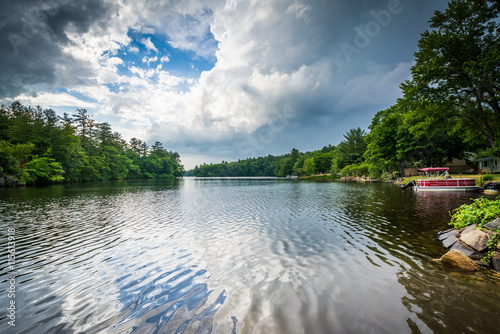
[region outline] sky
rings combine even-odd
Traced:
[[[410,69],[421,33],[429,29],[429,21],[435,10],[445,11],[449,0],[142,0],[18,0],[0,2],[0,104],[9,105],[15,100],[27,105],[54,109],[59,114],[74,114],[77,108],[85,108],[97,122],[107,122],[127,140],[136,137],[150,144],[160,140],[165,148],[178,152],[187,170],[201,163],[214,163],[260,156],[286,154],[294,147],[303,152],[319,149],[327,145],[337,145],[349,129],[359,127],[366,131],[375,113],[392,105],[401,94],[399,84],[411,78]]]

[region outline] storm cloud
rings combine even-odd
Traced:
[[[237,159],[251,156],[286,153],[294,146],[304,151],[339,142],[349,128],[360,126],[366,128],[376,111],[389,107],[400,95],[399,84],[410,77],[410,68],[420,34],[428,28],[428,21],[435,10],[443,10],[448,5],[446,0],[388,0],[324,1],[320,0],[224,1],[127,1],[97,0],[77,2],[54,0],[50,1],[19,1],[0,4],[0,99],[5,103],[18,99],[27,104],[41,104],[55,109],[89,107],[96,119],[108,121],[127,138],[134,136],[150,141],[159,140],[188,159],[188,168],[201,161],[197,156],[213,161]]]

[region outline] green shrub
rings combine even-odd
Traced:
[[[480,227],[494,219],[500,215],[500,200],[489,200],[485,198],[476,198],[474,202],[468,205],[463,205],[456,209],[451,213],[451,218],[450,225],[452,225],[456,228],[459,229],[475,223]]]
[[[485,263],[489,263],[491,261],[493,254],[496,250],[497,246],[500,241],[500,229],[498,229],[492,236],[490,240],[487,242],[487,246],[488,252],[486,256],[481,259],[481,261]]]
[[[485,181],[489,181],[493,180],[493,175],[487,174],[486,174],[482,176],[482,180],[483,182]]]

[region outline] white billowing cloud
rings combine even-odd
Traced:
[[[152,62],[154,62],[158,61],[158,57],[156,56],[152,57],[143,57],[142,60],[143,63],[147,63],[148,65]]]
[[[137,54],[139,52],[139,48],[135,46],[131,46],[129,49],[129,52]]]
[[[27,105],[35,106],[36,105],[53,108],[58,107],[66,107],[79,106],[79,108],[95,108],[99,105],[97,103],[87,102],[73,96],[66,92],[60,93],[52,93],[44,92],[34,96],[23,94],[18,96],[14,99],[6,99],[6,101],[12,102],[16,100],[20,101],[22,104]]]
[[[225,6],[214,13],[214,20],[211,26],[211,31],[219,42],[219,49],[216,54],[217,62],[212,70],[202,73],[198,83],[194,86],[181,102],[183,111],[178,117],[184,121],[173,126],[177,116],[173,110],[158,116],[158,120],[151,129],[151,134],[171,142],[178,138],[189,138],[190,143],[220,143],[228,141],[231,146],[231,138],[250,136],[261,127],[271,124],[280,118],[286,107],[289,120],[297,119],[312,111],[306,108],[324,100],[329,101],[328,93],[334,69],[331,61],[322,55],[311,56],[308,52],[307,41],[300,39],[303,29],[314,28],[308,15],[309,7],[304,5],[289,5],[287,1],[255,2],[228,1]],[[161,130],[168,127],[169,132]]]
[[[328,13],[340,15],[335,11],[339,3],[331,4],[322,1],[288,0],[252,1],[229,0],[223,1],[201,0],[145,1],[122,0],[115,15],[110,16],[106,24],[93,26],[84,34],[70,26],[65,33],[70,41],[64,48],[65,53],[74,57],[91,76],[81,77],[78,69],[59,64],[58,83],[94,100],[101,113],[121,117],[124,123],[115,128],[127,137],[127,133],[143,134],[142,139],[163,141],[166,147],[192,154],[205,149],[207,155],[216,151],[219,156],[244,158],[236,147],[240,144],[259,139],[259,131],[270,126],[285,137],[294,124],[312,123],[322,127],[329,120],[345,117],[353,110],[365,109],[374,113],[382,106],[391,105],[399,94],[398,84],[408,78],[410,64],[382,65],[376,61],[362,61],[354,76],[347,67],[343,68],[333,61],[341,51],[335,47],[335,22]],[[199,78],[185,77],[167,70],[176,61],[158,50],[163,48],[160,43],[168,43],[174,47],[214,61],[213,69],[201,73]],[[150,35],[155,34],[154,43],[149,35],[138,40],[149,52],[135,65],[126,64],[119,56],[119,52],[125,50],[136,55],[141,51],[133,45],[129,31]],[[53,94],[61,96],[61,101],[51,96],[58,103],[71,103],[71,94]],[[85,107],[85,102],[74,98],[74,106]],[[127,65],[128,72],[118,71]],[[364,59],[361,53],[356,59]]]
[[[154,35],[156,32],[155,28],[153,27],[148,27],[146,26],[141,28],[141,33],[144,34]]]
[[[157,48],[151,40],[151,38],[149,37],[147,38],[142,38],[140,41],[140,43],[144,45],[148,50],[158,52],[158,50]]]

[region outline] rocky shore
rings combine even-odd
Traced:
[[[493,269],[500,272],[500,244],[497,245],[496,249],[492,254],[491,260],[488,264],[480,260],[488,255],[488,242],[500,226],[500,218],[498,218],[485,225],[483,229],[478,229],[476,224],[470,225],[465,228],[458,230],[453,228],[439,233],[439,239],[447,249],[451,249],[439,260],[443,263],[461,270],[469,271],[473,271],[477,270],[481,267]]]
[[[6,175],[2,173],[0,173],[0,187],[12,187],[23,186],[27,185],[25,183],[21,183],[11,175]]]

